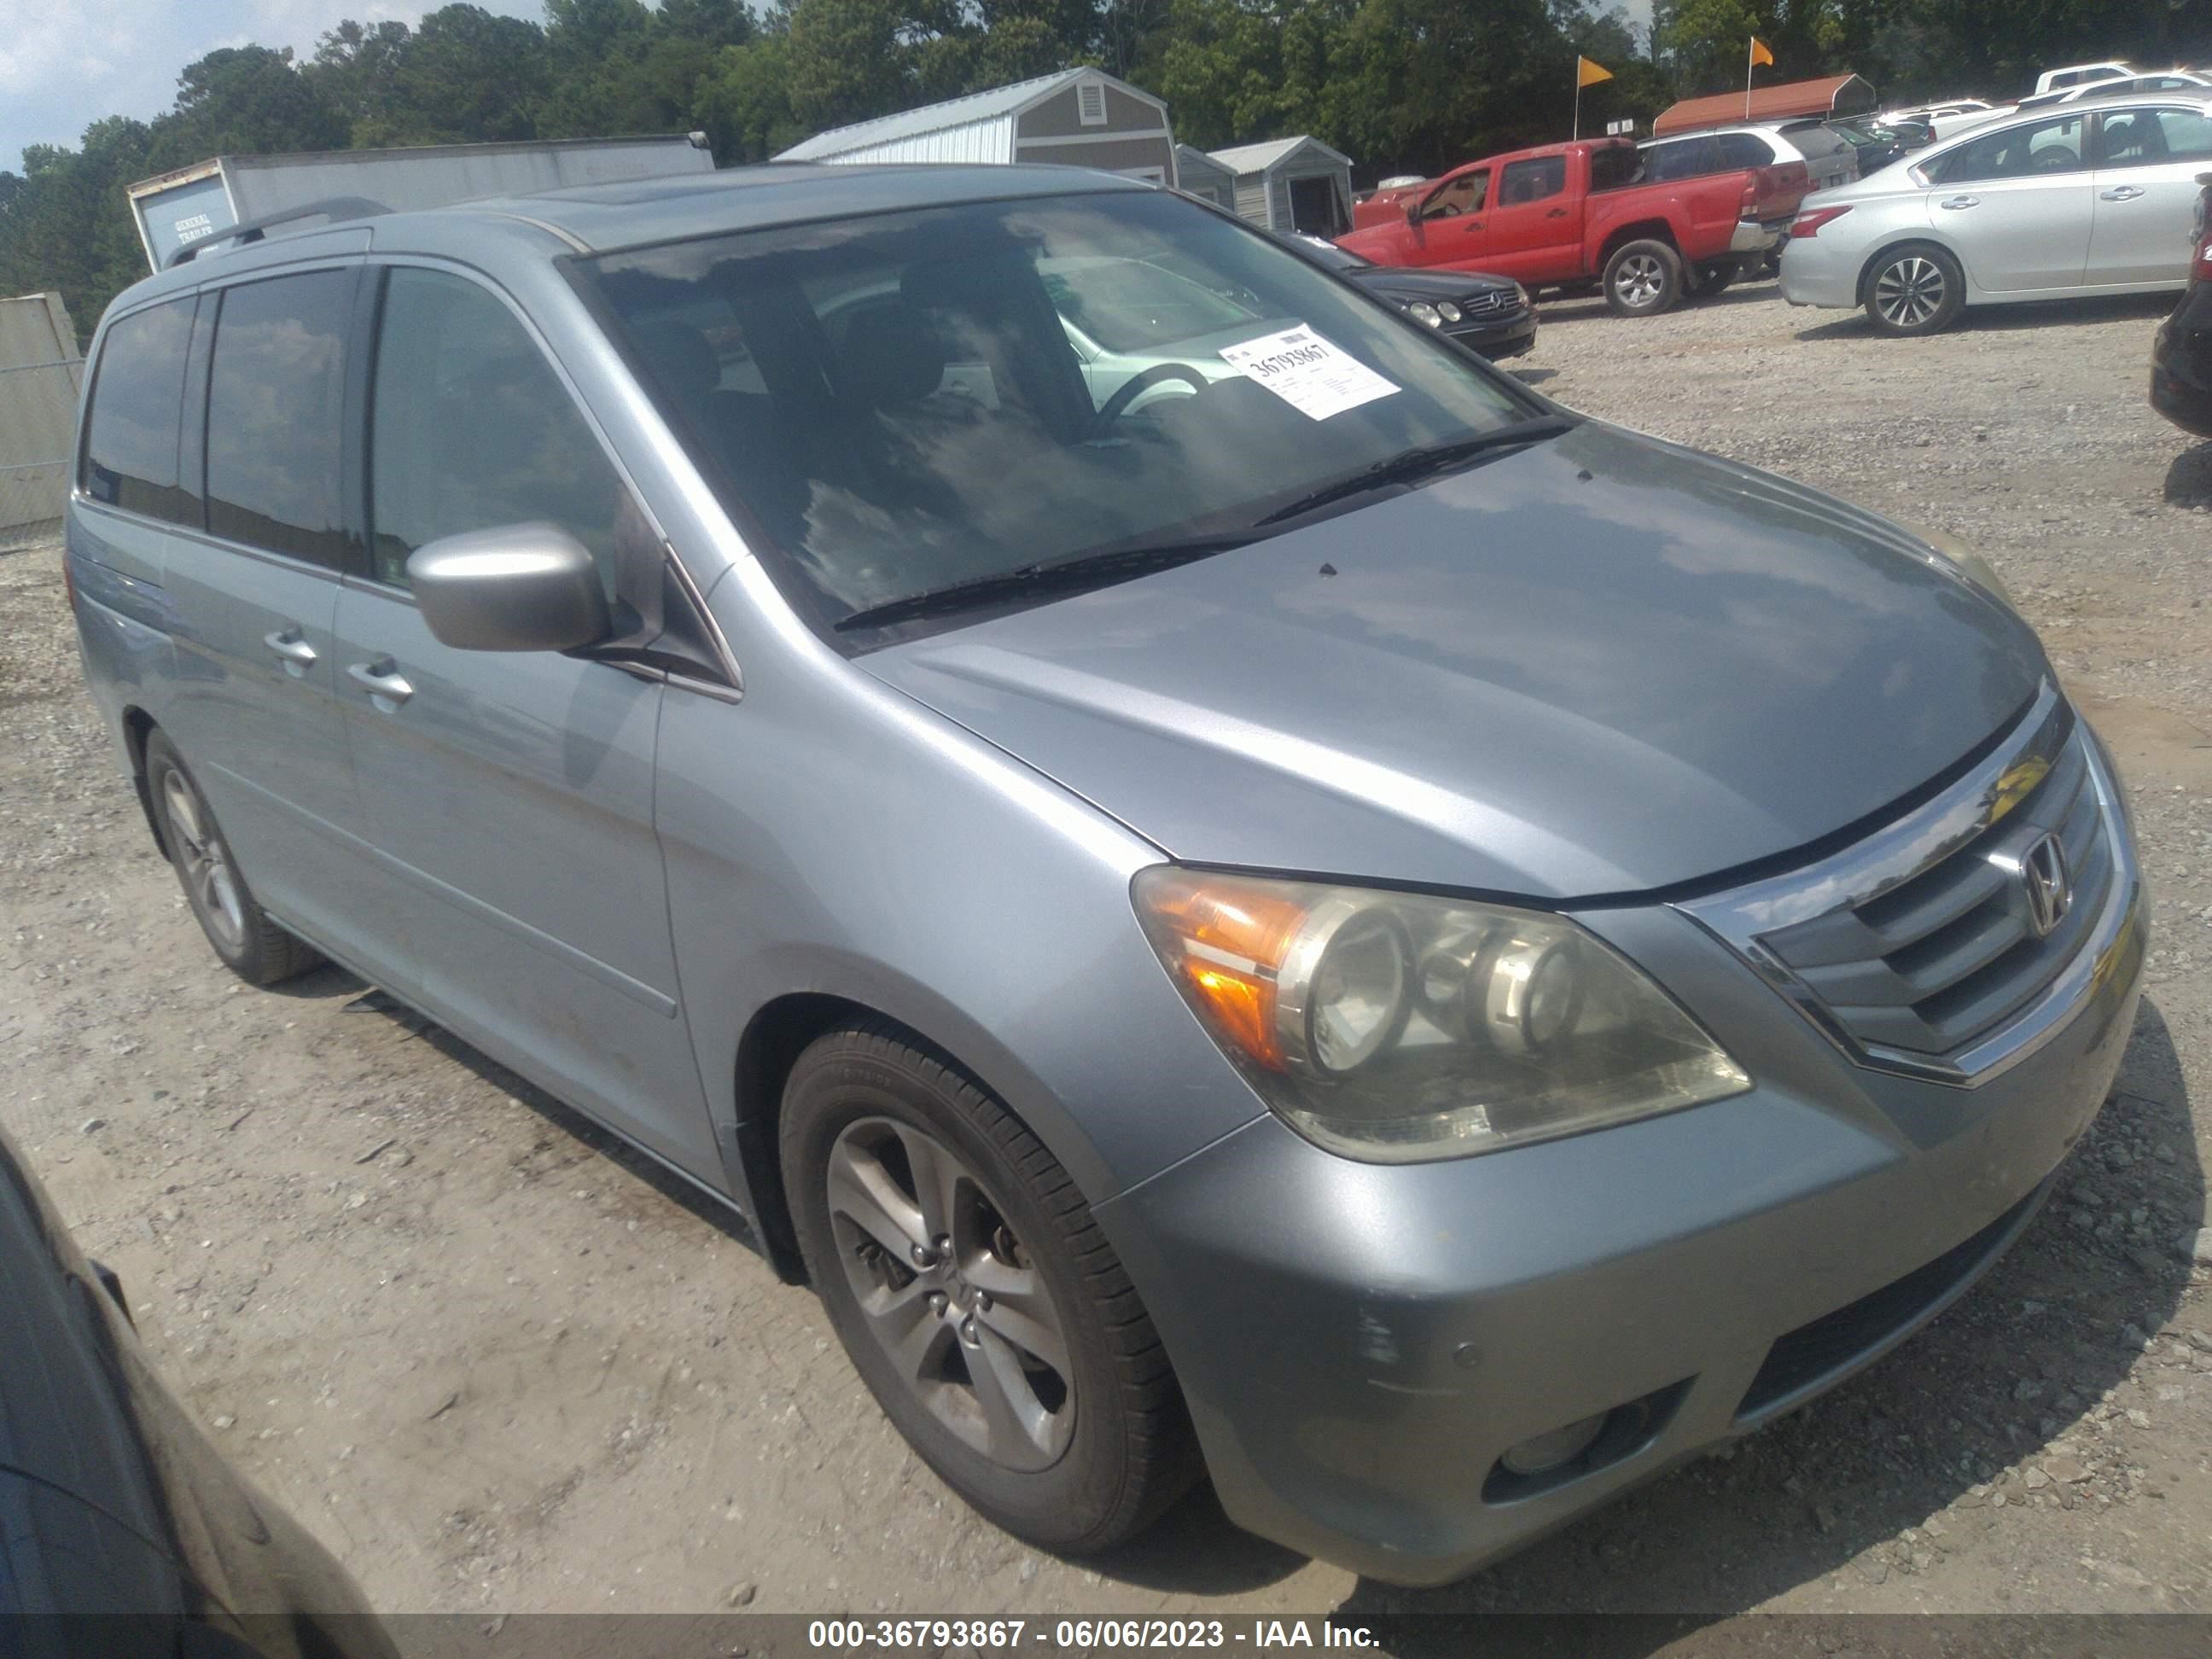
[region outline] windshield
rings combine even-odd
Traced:
[[[580,262],[656,398],[785,588],[820,627],[914,595],[1143,541],[1249,531],[1271,509],[1390,458],[1526,419],[1537,407],[1420,330],[1352,291],[1267,236],[1162,192],[1115,191],[941,207],[700,239]],[[1086,356],[1069,325],[1108,350]]]
[[[1249,321],[1252,311],[1159,266],[1119,258],[1041,260],[1038,264],[1048,297],[1061,317],[1108,351],[1127,353],[1188,339]]]

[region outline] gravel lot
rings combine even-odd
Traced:
[[[1928,342],[1881,341],[1857,317],[1792,311],[1759,284],[1650,322],[1619,322],[1592,302],[1550,306],[1524,377],[1571,405],[1782,471],[1980,544],[2003,574],[2129,773],[2157,906],[2148,994],[2122,1079],[2043,1216],[1976,1292],[1896,1356],[1804,1412],[1462,1584],[1425,1595],[1389,1590],[1236,1534],[1202,1492],[1145,1544],[1108,1561],[1042,1559],[974,1518],[909,1455],[864,1395],[809,1295],[781,1285],[714,1212],[508,1073],[330,969],[272,994],[242,989],[205,950],[82,696],[52,544],[0,556],[0,1048],[12,1058],[0,1109],[89,1249],[119,1269],[162,1365],[235,1458],[329,1543],[386,1610],[1328,1611],[1594,1607],[1724,1616],[1744,1611],[2212,1610],[2212,1271],[2180,1243],[2204,1224],[2203,1164],[2212,1123],[2212,459],[2145,407],[2146,352],[2161,305],[2132,301],[2005,310]]]

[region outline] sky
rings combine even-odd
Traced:
[[[411,0],[0,0],[0,169],[19,170],[21,152],[27,143],[56,143],[75,146],[89,124],[113,113],[148,119],[172,106],[179,70],[213,50],[250,44],[292,48],[302,58],[311,55],[320,35],[342,19],[415,21],[442,0],[414,4]],[[477,0],[489,9],[532,18],[543,17],[539,0]]]
[[[42,142],[75,146],[89,124],[113,113],[149,119],[173,103],[178,73],[185,65],[221,47],[252,44],[292,47],[302,58],[311,55],[320,35],[343,19],[415,21],[442,0],[414,4],[411,0],[0,0],[0,169],[19,170],[22,148]],[[489,9],[520,16],[543,17],[539,0],[477,0]],[[1640,27],[1649,23],[1651,0],[1626,0],[1624,8]]]

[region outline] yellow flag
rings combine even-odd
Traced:
[[[1577,56],[1577,88],[1585,88],[1613,78],[1611,71],[1587,58]]]
[[[1761,64],[1771,66],[1774,64],[1775,59],[1770,48],[1754,36],[1751,40],[1749,56],[1751,63],[1755,65]]]

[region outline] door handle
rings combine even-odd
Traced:
[[[386,655],[368,663],[357,663],[348,665],[347,675],[367,690],[373,702],[383,711],[390,714],[415,694],[411,684],[398,673],[393,659]]]
[[[2100,192],[2100,199],[2113,202],[2123,202],[2139,198],[2146,193],[2142,189],[2131,185],[2121,185]]]
[[[297,624],[288,624],[283,628],[264,635],[264,645],[283,661],[285,672],[294,678],[303,678],[307,671],[318,659],[318,653],[305,641]]]
[[[1546,216],[1549,218],[1559,218],[1566,216],[1566,210],[1562,207],[1549,210]]]
[[[1462,227],[1463,232],[1472,232],[1481,228],[1481,222],[1478,220],[1468,220],[1463,222]]]
[[[1942,209],[1953,210],[1968,209],[1978,205],[1979,198],[1970,195],[1960,195],[1942,200],[1938,205]]]

